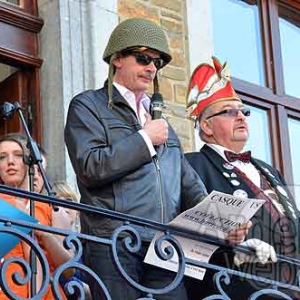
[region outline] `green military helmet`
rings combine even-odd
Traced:
[[[124,21],[119,24],[113,31],[110,37],[107,45],[103,55],[103,60],[108,63],[110,63],[110,59],[112,55],[123,50],[134,47],[146,47],[158,51],[166,64],[170,62],[172,58],[170,52],[168,45],[167,39],[161,27],[149,20],[141,18],[132,18]]]

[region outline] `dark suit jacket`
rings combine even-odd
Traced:
[[[214,190],[226,193],[231,194],[238,190],[243,193],[246,192],[249,198],[255,198],[255,196],[249,187],[243,179],[231,169],[226,166],[226,162],[218,153],[208,146],[204,145],[200,152],[186,153],[185,155],[188,161],[200,176],[209,193]],[[290,251],[289,256],[294,257],[298,257],[299,249],[298,226],[299,214],[292,196],[286,186],[284,179],[277,170],[260,160],[251,158],[251,162],[266,178],[278,196],[280,204],[284,207],[286,216],[290,219],[290,232],[294,239],[292,244],[288,248]],[[274,246],[277,254],[283,254],[282,245],[282,241],[279,232],[278,223],[275,224],[273,219],[263,206],[251,220],[253,224],[246,239],[255,237],[264,241]],[[265,268],[255,268],[253,264],[244,264],[241,270],[246,272],[250,272],[255,274],[270,277],[268,278],[278,279],[278,264],[272,264],[273,270],[267,264]],[[211,262],[219,261],[231,268],[233,264],[228,265],[230,258],[223,256],[220,260],[220,253],[218,258],[213,257]],[[206,285],[202,288],[207,288],[207,279],[199,285]],[[270,276],[271,272],[274,275]]]

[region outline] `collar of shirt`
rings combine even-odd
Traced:
[[[143,126],[146,120],[145,116],[144,116],[146,112],[149,112],[150,104],[150,99],[148,95],[144,93],[141,98],[140,100],[140,104],[139,111],[137,111],[136,97],[135,97],[134,93],[125,87],[115,82],[113,82],[114,85],[122,96],[127,102],[134,111],[136,114],[138,118],[141,125]]]
[[[241,161],[235,161],[229,163],[238,168],[243,172],[244,172],[249,179],[255,184],[259,187],[261,187],[260,179],[260,175],[256,168],[255,167],[251,162],[247,163],[245,163]],[[224,160],[228,162],[228,161],[224,153],[225,150],[230,151],[232,151],[231,150],[219,145],[207,143],[207,145],[219,154]]]
[[[215,144],[207,143],[207,145],[217,152],[225,161],[228,161],[224,153],[224,151],[231,151],[231,150],[222,146]]]

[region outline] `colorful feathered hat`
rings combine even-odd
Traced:
[[[226,61],[223,66],[222,66],[217,58],[212,57],[213,62],[213,66],[207,63],[201,64],[195,69],[191,77],[188,88],[187,95],[187,107],[190,113],[190,117],[200,117],[206,108],[215,103],[220,101],[231,100],[241,101],[232,86],[227,64]]]

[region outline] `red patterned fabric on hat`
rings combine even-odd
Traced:
[[[189,110],[191,110],[190,116],[195,116],[199,117],[207,107],[214,103],[221,101],[230,100],[234,100],[241,101],[234,90],[232,86],[228,69],[226,61],[223,66],[220,63],[215,57],[212,57],[213,62],[214,66],[205,63],[198,66],[194,71],[191,77],[190,82],[188,87],[187,100],[187,106]]]

